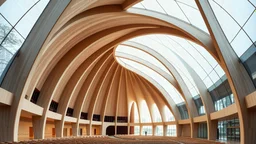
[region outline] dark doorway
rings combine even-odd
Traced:
[[[94,129],[94,135],[98,134],[97,133],[96,129]]]
[[[80,128],[80,133],[81,137],[83,134],[83,130],[84,129]]]
[[[52,137],[55,137],[56,133],[55,132],[55,128],[52,128]]]
[[[115,135],[115,126],[108,126],[106,130],[106,135],[111,136]]]
[[[128,134],[128,127],[126,126],[117,126],[117,134]]]
[[[70,136],[74,135],[72,133],[72,128],[70,128]]]
[[[29,127],[29,137],[32,138],[34,137],[33,127]]]

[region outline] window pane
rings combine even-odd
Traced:
[[[155,131],[156,136],[163,136],[163,126],[156,126],[156,133]]]
[[[15,24],[22,16],[23,15],[28,11],[31,6],[37,2],[36,0],[9,0],[5,1],[1,7],[0,12],[0,13],[4,15],[9,22],[13,25],[15,25]]]
[[[244,29],[248,35],[249,35],[253,42],[255,42],[256,40],[256,10],[254,13],[250,18],[244,27]]]
[[[6,48],[8,50],[14,54],[21,46],[24,40],[20,35],[14,28],[9,34],[2,44],[2,46]]]
[[[238,23],[242,26],[249,17],[254,10],[254,7],[246,0],[213,0],[216,2],[228,12]],[[239,8],[240,10],[236,9]]]
[[[3,39],[7,36],[10,31],[12,27],[0,14],[0,41],[1,43]]]
[[[238,32],[240,28],[240,26],[236,23],[235,22],[228,14],[215,3],[211,0],[209,1],[217,19],[221,26],[221,27],[223,30],[226,36],[229,41],[230,42],[235,36]],[[229,27],[232,26],[232,28]]]
[[[231,44],[235,52],[237,53],[238,57],[240,57],[252,44],[252,43],[248,37],[244,32],[244,31],[241,30],[234,40]]]
[[[168,107],[166,105],[164,108],[166,119],[167,123],[169,121],[175,121],[175,119],[172,113]]]
[[[19,31],[21,35],[25,38],[26,38],[28,34],[41,14],[47,4],[48,4],[49,0],[40,0],[29,12],[25,15],[17,25],[16,27],[15,27],[17,31]]]
[[[153,104],[153,121],[156,122],[162,122],[162,120],[158,107],[157,108],[156,104]]]
[[[203,80],[207,88],[211,87],[213,84],[213,82],[209,79],[211,78],[207,77]]]

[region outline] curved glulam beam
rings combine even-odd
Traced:
[[[176,29],[180,30],[186,34],[190,36],[195,40],[193,41],[198,41],[195,43],[199,43],[215,58],[217,62],[220,62],[219,59],[217,52],[211,39],[210,35],[206,33],[202,30],[186,22],[181,21],[181,20],[169,15],[164,14],[157,12],[146,10],[138,8],[130,8],[128,11],[128,12],[141,15],[147,16],[162,20],[167,22],[173,25]]]
[[[147,107],[147,108],[149,112],[151,121],[150,123],[153,123],[153,114],[152,114],[153,112],[150,106],[154,103],[150,103],[149,99],[145,97],[148,97],[145,94],[145,93],[139,85],[137,79],[136,81],[135,74],[133,73],[131,73],[130,76],[131,79],[133,84],[132,86],[135,92],[136,92],[136,96],[141,110],[142,108],[142,101],[145,100]],[[140,115],[142,115],[143,111],[141,111]]]
[[[164,106],[167,106],[171,112],[172,110],[172,109],[168,103],[168,100],[167,102],[164,96],[163,96],[161,92],[158,91],[156,87],[141,76],[139,78],[140,81],[143,85],[148,91],[152,96],[152,97],[154,100],[158,105],[160,113],[162,113],[162,120],[163,122],[167,122],[166,117],[165,111],[164,110]],[[178,123],[178,120],[175,121]]]
[[[104,55],[104,59],[103,57],[95,66],[88,76],[80,90],[76,98],[74,108],[73,116],[76,118],[77,118],[77,122],[73,125],[72,131],[74,135],[78,135],[79,125],[80,121],[80,117],[85,100],[86,99],[89,92],[90,88],[93,84],[93,79],[94,81],[97,77],[96,75],[100,72],[105,71],[100,69],[103,67],[106,67],[106,63],[104,62],[111,60],[112,51],[109,51],[111,52],[107,54],[109,55]]]
[[[138,93],[137,89],[139,88],[136,89],[134,85],[134,82],[132,74],[133,74],[132,72],[128,72],[127,75],[128,80],[129,78],[131,88],[133,93],[134,93],[134,96],[136,101],[135,101],[137,105],[138,112],[139,118],[139,123],[142,123],[141,119],[142,121],[142,119],[141,115],[143,111],[142,107],[141,106],[141,102],[144,100],[142,95],[140,91],[139,92],[139,97],[137,93]],[[150,116],[151,118],[151,115]]]
[[[121,56],[118,54],[117,53],[116,57],[120,57],[126,59],[136,62],[137,62],[151,69],[157,73],[162,76],[167,80],[170,80],[167,78],[171,75],[165,74],[163,73],[167,73],[163,71],[159,68],[154,68],[157,67],[152,64],[148,62],[143,60],[141,61],[140,61],[141,59],[135,56],[130,57],[128,54],[123,54],[125,55]],[[128,57],[130,58],[127,58]],[[182,95],[182,92],[181,93]]]
[[[129,110],[128,113],[128,122],[131,123],[131,113],[134,103],[134,101],[137,107],[138,112],[139,114],[139,108],[137,102],[137,98],[136,100],[135,94],[133,90],[131,80],[129,78],[129,73],[130,73],[127,69],[125,75],[126,84],[127,96],[128,110]],[[141,122],[140,119],[140,114],[139,117],[139,123]]]
[[[156,51],[151,48],[148,47],[135,42],[131,42],[127,41],[129,42],[125,42],[124,46],[125,45],[131,46],[143,51],[151,55],[161,62],[168,70],[174,77],[177,81],[180,87],[182,92],[181,94],[183,97],[185,101],[189,116],[190,121],[191,133],[191,137],[196,137],[196,133],[194,133],[194,127],[193,118],[197,116],[198,116],[197,108],[196,107],[191,94],[187,86],[182,78],[174,66],[160,54]]]
[[[179,85],[179,86],[181,90],[181,94],[186,101],[188,102],[189,106],[186,107],[191,109],[191,112],[194,112],[191,114],[193,119],[193,117],[198,115],[196,108],[192,99],[192,97],[185,83],[176,69],[172,64],[159,53],[155,50],[146,46],[135,42],[127,41],[121,44],[123,45],[130,46],[137,49],[141,50],[149,54],[155,58],[165,66],[165,67],[173,76],[176,80]]]
[[[79,41],[73,39],[79,39],[79,35],[70,36],[69,30],[60,36],[59,35],[57,36],[61,38],[58,42],[53,39],[54,42],[50,43],[52,45],[47,48],[51,50],[48,50],[42,54],[41,55],[40,62],[36,65],[38,65],[37,68],[43,68],[41,72],[35,72],[30,84],[35,86],[36,84],[38,89],[42,88],[41,87],[41,86],[45,80],[46,76],[49,75],[50,71],[53,67],[59,60],[67,51],[69,49],[76,43]],[[104,23],[108,23],[112,26],[113,26],[117,25],[113,22],[113,18],[104,19],[105,18],[101,17],[99,18],[106,20],[104,21],[98,19],[91,21],[94,22],[95,20],[95,24],[90,27],[88,25],[84,28],[78,27],[81,29],[76,29],[75,28],[76,32],[71,32],[72,33],[76,33],[82,29],[88,28],[86,32],[84,32],[87,36],[87,37],[93,34],[94,31],[96,33],[92,36],[85,42],[82,44],[86,46],[94,41],[95,41],[106,35],[119,31],[123,29],[126,29],[134,27],[141,27],[138,25],[133,25],[127,26],[129,25],[118,27],[114,27],[113,29],[109,29],[105,30],[104,31],[102,27],[103,27],[101,23],[100,22]],[[32,91],[31,88],[28,92],[28,95],[32,96]],[[97,33],[97,31],[100,31],[98,30],[103,30],[103,31]],[[52,60],[52,64],[49,64],[50,60]],[[64,38],[66,41],[62,42]],[[52,46],[55,48],[51,49],[51,47]],[[69,47],[68,49],[63,47]],[[143,27],[148,27],[144,25]],[[96,30],[95,26],[96,27],[98,28]],[[108,27],[110,27],[109,24]],[[56,42],[58,43],[53,43]],[[82,43],[81,41],[80,44]]]
[[[106,5],[123,5],[123,0],[110,0],[106,1],[90,0],[77,0],[75,1],[71,1],[65,11],[64,11],[59,19],[55,25],[53,30],[52,31],[49,36],[49,40],[55,35],[56,35],[61,28],[63,28],[63,24],[64,25],[71,19],[77,15],[81,13],[89,10],[98,7]]]
[[[97,91],[99,88],[100,84],[102,81],[104,77],[103,76],[105,75],[114,59],[110,54],[109,57],[107,59],[96,72],[93,78],[90,82],[89,88],[88,89],[85,95],[85,101],[83,105],[82,112],[88,112],[89,106],[91,102],[92,96],[95,94],[93,93],[97,93]],[[88,115],[88,119],[91,120],[94,118],[90,115]]]
[[[61,132],[56,131],[56,136],[58,136],[62,137],[63,135],[64,119],[64,115],[65,117],[68,108],[73,97],[77,97],[76,96],[80,90],[82,85],[91,71],[95,65],[106,52],[110,50],[107,49],[101,49],[88,58],[75,72],[72,76],[69,81],[65,87],[64,91],[62,92],[62,96],[60,97],[59,104],[57,111],[59,113],[63,115],[61,122],[55,122],[57,123],[56,126],[60,126],[61,128],[60,127]]]
[[[126,69],[124,67],[123,69],[123,73],[121,81],[121,85],[120,89],[121,87],[119,94],[119,98],[117,110],[117,116],[128,116],[128,104],[127,99],[128,101],[127,94],[126,76],[125,78],[126,71],[125,73]]]
[[[110,0],[111,1],[102,1],[98,2],[94,1],[91,3],[84,3],[80,1],[72,1],[72,3],[64,12],[65,17],[61,17],[52,31],[41,50],[31,70],[26,82],[25,86],[21,85],[22,90],[21,98],[23,99],[25,95],[32,96],[32,93],[35,87],[41,89],[49,75],[62,58],[76,45],[83,40],[90,41],[89,43],[97,40],[93,39],[102,31],[102,35],[108,34],[115,29],[118,31],[120,27],[123,27],[134,24],[132,28],[137,28],[136,30],[132,30],[122,35],[117,36],[114,40],[110,40],[104,44],[109,44],[108,47],[113,47],[125,40],[140,35],[151,33],[165,33],[172,34],[192,40],[205,46],[205,47],[209,52],[212,45],[211,38],[207,35],[201,33],[200,30],[194,28],[192,32],[185,31],[185,28],[190,29],[191,25],[184,25],[182,21],[176,19],[177,24],[176,28],[171,20],[167,22],[152,17],[133,14],[122,11],[121,6],[117,6],[116,11],[107,12],[111,7],[106,8],[106,12],[100,14],[99,8],[94,8],[102,5],[121,4],[121,0],[114,1]],[[17,121],[20,117],[21,108],[15,114],[15,127],[17,127]],[[89,17],[85,15],[88,9],[91,9]],[[45,101],[39,103],[43,105],[50,105]],[[17,135],[17,128],[14,128],[14,135]],[[14,109],[20,106],[20,104],[14,105]],[[52,90],[53,92],[56,85],[54,85]],[[80,15],[83,11],[84,17]],[[186,26],[183,29],[179,26]],[[72,21],[74,17],[76,17],[74,22]],[[147,24],[151,25],[150,29]],[[133,18],[133,22],[129,20]],[[213,50],[211,54],[215,53]],[[23,102],[21,99],[19,103]],[[218,58],[218,55],[214,56]],[[105,7],[104,5],[101,9]]]
[[[114,60],[110,67],[107,70],[102,76],[103,78],[101,82],[100,80],[98,86],[100,87],[96,88],[96,96],[93,97],[89,105],[88,115],[88,119],[91,120],[92,120],[93,116],[93,114],[101,114],[99,113],[95,113],[95,109],[96,107],[100,107],[100,104],[97,105],[97,101],[101,98],[103,99],[106,95],[107,88],[110,83],[109,83],[110,81],[113,77],[114,71],[116,68],[118,64],[117,64],[115,60]],[[102,121],[102,116],[101,119]],[[103,120],[102,122],[104,122]]]
[[[109,86],[109,88],[107,92],[107,94],[104,99],[103,104],[101,111],[101,113],[102,121],[104,122],[106,113],[108,105],[110,94],[111,96],[111,91],[116,91],[115,87],[116,89],[116,87],[113,86],[115,82],[115,80],[119,78],[120,73],[121,69],[121,68],[118,64],[118,67],[116,69],[114,73],[114,75]]]
[[[125,10],[129,9],[129,8],[138,3],[142,1],[143,0],[125,0],[122,5],[122,8]]]
[[[168,73],[163,70],[157,66],[151,63],[150,62],[136,56],[129,54],[128,54],[121,52],[117,52],[116,50],[115,55],[115,57],[122,58],[134,61],[144,65],[145,66],[153,70],[163,77],[168,81],[181,93],[182,93],[179,86],[177,82],[170,73]]]
[[[113,82],[113,77],[114,77],[117,70],[118,65],[115,60],[115,62],[113,66],[111,66],[111,67],[108,72],[107,72],[105,77],[97,94],[97,98],[98,100],[92,108],[93,108],[93,110],[91,113],[89,110],[88,114],[92,116],[94,115],[92,114],[100,114],[101,116],[101,118],[100,118],[103,123],[104,121],[104,116],[101,111],[103,111],[104,108],[105,110],[106,100],[108,96],[108,92],[111,86],[112,80]]]
[[[168,103],[168,104],[171,108],[171,112],[172,112],[176,120],[176,121],[180,120],[180,114],[178,109],[175,103],[171,97],[160,84],[159,84],[153,79],[149,76],[148,76],[139,70],[132,67],[133,66],[127,65],[126,64],[126,68],[133,72],[134,72],[139,75],[145,78],[146,79],[158,89],[162,94]],[[131,73],[130,71],[129,73]]]
[[[138,84],[138,85],[142,91],[144,95],[146,100],[149,104],[150,107],[149,108],[152,114],[152,123],[156,122],[154,121],[154,117],[156,117],[155,112],[154,114],[153,104],[156,104],[157,108],[160,113],[161,119],[163,123],[164,121],[164,111],[159,111],[161,110],[160,107],[161,105],[159,104],[162,102],[158,101],[154,101],[156,100],[153,98],[157,96],[153,96],[151,92],[150,94],[149,91],[147,87],[145,87],[145,84],[141,82],[141,77],[140,77],[137,75],[133,76],[135,77],[136,81]],[[163,105],[161,106],[163,107],[165,106]]]
[[[117,123],[118,117],[117,119],[118,115],[119,101],[120,98],[119,98],[121,94],[121,93],[124,94],[121,92],[125,91],[125,87],[123,85],[124,82],[122,80],[124,73],[124,69],[122,66],[121,70],[120,75],[118,82],[119,80],[118,84],[117,93],[115,104],[115,134],[117,134]]]

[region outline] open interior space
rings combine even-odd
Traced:
[[[256,140],[256,0],[251,0],[0,0],[0,143],[166,143],[175,144],[200,143],[255,144]]]

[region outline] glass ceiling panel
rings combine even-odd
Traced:
[[[0,9],[0,13],[6,17],[11,24],[14,25],[22,16],[23,15],[39,0],[8,0],[2,5],[1,5]]]
[[[0,55],[0,61],[1,65],[0,72],[0,77],[3,73],[4,69],[7,69],[7,65],[15,53],[18,51],[28,35],[35,23],[43,11],[47,4],[48,4],[49,0],[6,0],[0,7],[0,41],[1,45],[0,46],[2,51],[4,51],[8,53],[8,55],[4,54],[1,51]]]
[[[189,23],[204,31],[208,33],[208,31],[203,19],[200,13],[194,0],[143,0],[143,1],[133,6],[133,7],[137,8],[141,8],[154,11],[168,15],[172,16]]]
[[[128,41],[133,41],[144,44],[145,45],[152,49],[157,48],[157,52],[160,54],[172,64],[176,69],[179,73],[183,79],[188,88],[190,89],[193,87],[195,87],[195,84],[192,78],[187,70],[178,58],[174,55],[171,50],[162,45],[159,45],[159,38],[154,35],[146,35],[149,37],[144,36],[135,38]],[[152,39],[148,38],[151,37]],[[197,91],[197,88],[196,89]]]
[[[176,104],[183,102],[184,102],[184,100],[179,93],[167,80],[157,73],[151,69],[143,65],[133,61],[121,58],[117,58],[118,62],[121,61],[125,64],[125,65],[122,65],[127,68],[126,65],[127,65],[132,67],[140,71],[146,75],[150,77],[155,80],[158,84],[160,84],[173,100]]]
[[[195,43],[179,37],[168,35],[161,34],[157,34],[153,35],[149,35],[137,37],[129,40],[130,41],[134,41],[140,43],[149,47],[155,50],[168,60],[170,62],[174,65],[187,85],[190,90],[192,84],[193,86],[198,93],[198,90],[191,76],[178,57],[182,58],[184,61],[194,69],[202,80],[209,78],[208,81],[209,80],[213,81],[210,83],[214,83],[216,81],[216,77],[219,79],[225,74],[221,67],[218,67],[219,66],[217,62],[210,54],[206,49],[199,45]],[[217,67],[219,72],[214,72],[214,73],[211,71],[215,71],[215,67]],[[205,83],[205,86],[206,84],[208,89],[211,85]],[[194,89],[189,92],[194,93]],[[197,95],[192,95],[195,96]]]
[[[123,45],[119,45],[116,49],[116,52],[119,52],[135,56],[139,58],[142,58],[152,64],[156,66],[157,67],[158,67],[167,73],[170,74],[169,72],[164,65],[155,58],[149,54],[141,50],[128,46]]]
[[[255,10],[256,12],[255,2],[247,0],[233,0],[235,1],[227,0],[209,0],[210,4],[219,23],[227,38],[234,50],[238,56],[239,57],[252,45],[256,46],[255,42],[256,38],[255,31],[256,30],[255,23],[256,25]]]
[[[243,25],[247,20],[250,16],[252,12],[253,12],[255,8],[248,1],[244,0],[212,0],[214,1],[218,4],[230,14],[240,25]],[[238,7],[241,10],[237,10]]]
[[[49,0],[41,0],[26,14],[16,26],[17,32],[18,30],[25,39],[34,25],[36,21],[44,9],[47,4],[48,4]]]

